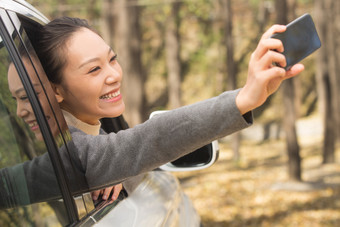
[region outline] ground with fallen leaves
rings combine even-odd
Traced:
[[[291,227],[302,226],[315,227],[340,226],[340,149],[337,150],[337,164],[321,165],[321,140],[313,140],[301,145],[302,169],[303,182],[299,183],[289,182],[287,178],[287,158],[284,141],[272,140],[264,143],[244,141],[241,147],[241,158],[239,162],[233,162],[232,153],[228,142],[220,142],[220,156],[218,161],[212,166],[207,169],[193,172],[177,173],[185,192],[192,200],[201,217],[204,227],[218,227],[233,226],[237,227],[260,226],[269,227],[278,226]]]

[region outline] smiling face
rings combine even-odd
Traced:
[[[53,84],[57,99],[63,109],[69,112],[79,119],[89,124],[98,124],[99,118],[110,117],[116,117],[122,114],[126,108],[120,93],[122,74],[122,70],[116,59],[117,56],[101,37],[92,31],[86,28],[81,28],[72,35],[63,49],[63,53],[66,58],[67,63],[62,72],[62,80],[60,84]]]
[[[21,118],[28,124],[30,128],[34,133],[38,140],[43,140],[43,138],[38,124],[30,102],[27,95],[22,83],[20,79],[14,64],[10,64],[8,71],[8,81],[9,89],[11,93],[13,98],[17,104],[17,116]],[[31,63],[26,57],[22,59],[32,83],[36,94],[38,98],[43,109],[44,113],[49,125],[52,130],[53,135],[55,135],[59,132],[56,124],[53,118],[53,114],[49,106],[49,102],[46,97],[43,89],[41,85],[41,81],[44,81],[43,77],[39,80]],[[39,75],[44,75],[44,72],[41,67],[38,67],[38,65],[35,61],[36,69]],[[45,81],[45,88],[49,85],[48,81]]]

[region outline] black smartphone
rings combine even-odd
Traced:
[[[283,54],[286,58],[287,65],[284,68],[288,71],[292,66],[308,56],[321,47],[321,43],[311,15],[307,13],[296,19],[287,25],[287,28],[285,32],[272,35],[272,38],[280,39],[282,41],[284,48]]]

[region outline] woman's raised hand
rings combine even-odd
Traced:
[[[269,96],[275,92],[279,87],[282,81],[297,75],[304,70],[304,66],[301,64],[296,64],[287,71],[282,67],[286,66],[286,60],[283,54],[284,48],[282,43],[279,39],[269,38],[275,33],[280,33],[286,31],[286,26],[282,25],[274,25],[266,31],[262,36],[257,47],[251,56],[248,68],[248,77],[245,86],[240,91],[236,98],[236,104],[239,110],[242,115],[250,111],[263,104]]]

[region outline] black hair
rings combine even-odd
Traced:
[[[86,28],[98,34],[88,23],[85,19],[66,17],[61,17],[51,21],[42,28],[40,32],[40,38],[38,42],[38,46],[36,49],[37,54],[46,73],[48,78],[51,82],[56,84],[60,84],[62,80],[62,72],[66,64],[66,59],[64,51],[66,43],[74,33],[83,28]]]

